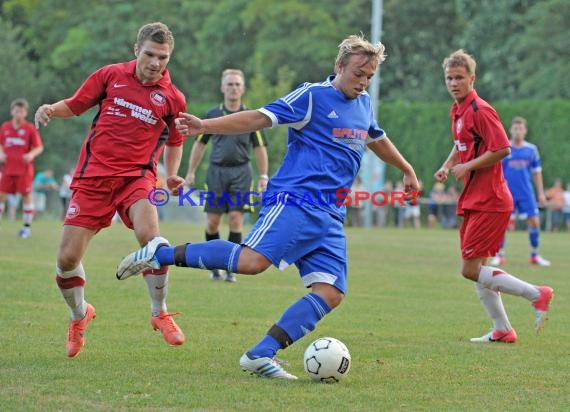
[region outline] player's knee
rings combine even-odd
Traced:
[[[327,304],[329,305],[330,309],[333,309],[339,306],[342,301],[344,297],[344,296],[341,292],[337,290],[337,292],[329,295],[326,299]]]
[[[259,253],[252,250],[252,249],[245,247],[247,248],[243,248],[239,258],[238,265],[238,272],[242,274],[249,274],[253,275],[258,274],[266,270],[272,263],[264,256]]]
[[[475,271],[469,268],[463,268],[461,272],[462,276],[468,280],[477,281],[479,272],[477,271]]]
[[[80,265],[81,259],[77,256],[70,253],[66,253],[65,251],[60,251],[57,258],[57,267],[64,271],[69,271],[74,269]]]

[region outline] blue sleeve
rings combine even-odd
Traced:
[[[311,120],[312,110],[312,94],[309,88],[310,83],[304,83],[298,88],[287,95],[278,99],[257,110],[270,117],[272,123],[272,127],[279,125],[286,125],[298,130],[305,126]]]
[[[372,110],[372,105],[370,105],[370,126],[368,132],[368,137],[366,140],[366,144],[370,143],[374,141],[380,140],[386,137],[385,130],[381,129],[377,122],[375,116],[373,108]]]
[[[540,155],[537,146],[533,147],[533,156],[530,163],[530,167],[532,172],[539,172],[542,170],[541,165]]]

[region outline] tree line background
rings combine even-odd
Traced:
[[[134,58],[132,50],[138,28],[145,23],[158,20],[168,24],[174,34],[176,43],[169,67],[174,82],[188,97],[188,110],[200,115],[221,100],[219,85],[221,71],[228,67],[243,68],[247,77],[246,105],[257,107],[284,94],[303,81],[321,81],[332,72],[338,43],[349,34],[370,32],[371,0],[140,0],[136,1],[102,0],[95,2],[71,0],[0,0],[0,42],[3,46],[4,64],[0,65],[0,120],[9,119],[9,102],[16,97],[27,97],[32,107],[31,114],[40,103],[51,102],[70,96],[91,72],[104,65]],[[388,57],[381,67],[380,104],[377,114],[380,123],[416,168],[421,179],[431,186],[433,173],[451,148],[448,113],[450,101],[444,85],[441,64],[444,57],[461,46],[476,57],[478,62],[476,87],[480,95],[496,106],[507,129],[512,115],[522,115],[529,120],[529,139],[541,148],[546,183],[550,184],[557,176],[570,181],[568,163],[570,114],[570,2],[566,0],[384,0],[382,42],[386,45]],[[47,151],[37,160],[38,167],[51,167],[59,174],[74,163],[94,113],[69,121],[57,121],[41,131]],[[271,172],[276,169],[286,150],[285,129],[268,130]],[[197,178],[202,176],[208,162],[203,162]],[[388,177],[397,178],[393,170],[388,169]],[[184,158],[181,175],[187,172]]]

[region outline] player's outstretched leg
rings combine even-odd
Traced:
[[[213,269],[222,269],[237,274],[237,264],[242,246],[223,240],[213,240],[206,242],[180,245],[175,247],[169,246],[165,239],[157,237],[140,249],[126,256],[119,265],[117,269],[117,278],[121,280],[149,269],[158,269],[164,266],[172,265],[212,270]]]
[[[523,281],[507,273],[500,269],[488,266],[482,266],[479,273],[478,282],[483,286],[489,289],[523,297],[531,302],[535,312],[535,328],[537,332],[541,331],[547,319],[550,304],[553,297],[553,289],[547,286],[536,286]]]
[[[131,276],[137,275],[147,270],[160,269],[161,265],[154,257],[156,250],[161,246],[170,246],[169,241],[162,237],[155,237],[144,246],[136,251],[126,256],[118,266],[116,274],[117,279],[123,280]]]
[[[285,348],[315,329],[316,325],[331,309],[322,297],[315,293],[309,293],[290,306],[283,314],[276,324],[272,326],[265,337],[241,357],[240,365],[243,370],[264,377],[271,378],[298,379],[289,373],[274,359],[278,350]]]

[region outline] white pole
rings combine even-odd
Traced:
[[[385,164],[379,160],[376,156],[369,151],[365,151],[365,160],[367,179],[366,188],[370,194],[378,189],[376,185],[383,185]],[[371,35],[370,41],[374,44],[380,41],[382,29],[382,22],[383,0],[372,0]],[[380,66],[378,66],[375,76],[372,78],[369,90],[372,106],[377,116],[379,97],[380,75]],[[371,201],[366,201],[364,211],[364,227],[371,227],[373,222],[372,216],[373,208]]]

